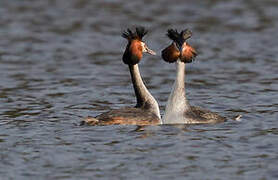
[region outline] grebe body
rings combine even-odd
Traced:
[[[159,108],[158,104],[154,97],[150,93],[147,89],[141,77],[139,69],[138,64],[142,58],[144,52],[155,55],[155,52],[148,48],[142,39],[148,32],[142,27],[137,27],[134,32],[127,28],[127,31],[123,32],[122,36],[129,41],[127,45],[123,57],[123,62],[128,65],[136,97],[137,103],[134,108],[124,108],[116,110],[112,110],[97,116],[94,118],[90,117],[84,120],[85,123],[92,125],[113,125],[117,124],[132,125],[154,125],[161,124],[161,120]]]
[[[113,110],[110,111],[97,116],[94,118],[88,118],[86,119],[86,123],[92,125],[120,125],[118,124],[127,125],[155,125],[160,124],[161,119],[154,113],[151,112],[141,108],[121,108],[123,109]]]
[[[193,124],[216,123],[223,122],[227,119],[218,114],[202,108],[190,105],[187,99],[185,89],[185,63],[191,63],[197,55],[195,49],[190,46],[186,41],[192,35],[191,31],[187,30],[182,31],[178,34],[177,30],[169,29],[167,35],[174,42],[162,51],[162,58],[167,62],[172,63],[176,62],[176,79],[171,91],[166,107],[164,117],[163,115],[162,122],[164,124]]]

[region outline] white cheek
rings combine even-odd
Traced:
[[[145,47],[145,43],[141,42],[142,50],[142,52],[147,52],[146,48]]]
[[[184,44],[183,43],[182,47],[183,52],[187,47],[187,43],[185,41]]]

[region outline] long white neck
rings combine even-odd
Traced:
[[[136,65],[129,65],[130,72],[134,89],[137,101],[136,107],[145,109],[152,112],[157,115],[158,118],[161,119],[159,107],[157,102],[147,89],[141,77],[139,69],[138,64],[134,64]]]
[[[176,79],[171,91],[171,93],[168,99],[167,105],[166,106],[165,113],[162,119],[162,123],[165,124],[175,124],[184,123],[187,121],[184,117],[184,115],[185,111],[190,109],[190,106],[188,100],[186,99],[185,86],[185,81],[184,83],[185,77],[185,63],[184,63],[177,59],[176,66],[177,71],[176,75]]]

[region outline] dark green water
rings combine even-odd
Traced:
[[[143,1],[63,0],[0,0],[0,179],[171,179],[278,179],[278,173],[278,57],[277,53],[278,41],[278,2],[274,0],[202,1],[162,0]],[[120,35],[123,30],[134,25],[146,26],[151,31],[146,38],[147,45],[158,53],[171,42],[165,36],[167,28],[190,28],[194,33],[189,42],[200,53],[195,62],[187,66],[186,88],[191,104],[201,106],[229,117],[239,114],[243,115],[240,122],[230,120],[225,123],[214,125],[190,126],[156,126],[138,130],[136,126],[109,126],[101,127],[79,126],[80,121],[86,116],[94,116],[109,110],[134,105],[135,100],[127,66],[122,63],[121,58],[126,42]],[[149,89],[160,104],[162,114],[175,77],[175,67],[162,61],[160,57],[146,55],[140,64],[140,70]]]

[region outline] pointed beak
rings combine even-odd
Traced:
[[[152,55],[156,55],[156,52],[150,49],[146,46],[145,45],[146,53],[148,53]]]

